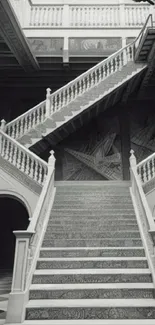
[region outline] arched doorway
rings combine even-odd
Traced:
[[[27,210],[23,203],[18,199],[12,196],[6,196],[0,195],[0,219],[1,223],[0,232],[0,269],[12,269],[13,267],[14,256],[15,246],[15,237],[13,233],[14,230],[26,230],[28,226],[29,222],[29,215]]]
[[[5,319],[6,315],[8,297],[11,290],[12,276],[14,259],[15,247],[15,243],[16,239],[13,233],[14,230],[26,230],[28,226],[29,222],[29,215],[27,209],[22,201],[14,196],[12,195],[0,195],[0,254],[0,321]]]

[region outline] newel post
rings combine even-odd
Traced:
[[[129,158],[130,162],[130,172],[131,184],[133,192],[134,194],[135,190],[134,181],[134,177],[133,173],[136,169],[137,164],[137,160],[134,154],[134,150],[131,149],[130,152],[131,156],[130,154],[130,160]]]
[[[48,88],[46,90],[46,117],[49,117],[50,116],[51,104],[51,99],[50,101],[51,94],[51,90],[52,89]]]
[[[0,129],[4,132],[6,131],[6,122],[3,118],[1,121]]]
[[[131,149],[130,152],[131,156],[130,157],[130,165],[131,169],[135,168],[137,165],[137,160],[134,154],[134,150]]]
[[[48,176],[49,174],[50,176],[51,172],[52,174],[55,169],[55,162],[56,160],[54,156],[54,152],[52,149],[50,152],[50,155],[48,159]]]
[[[4,133],[6,130],[6,121],[3,119],[2,118],[0,125],[0,131],[1,129]],[[2,142],[3,136],[4,135],[0,134],[0,155],[2,152],[2,146],[3,140]]]
[[[27,269],[29,252],[30,240],[33,234],[33,232],[23,231],[15,231],[13,232],[16,237],[16,242],[15,253],[14,262],[13,275],[11,292],[9,296],[9,298],[6,319],[6,324],[9,323],[22,323],[24,320],[24,316],[25,306],[27,302],[28,298],[28,291],[26,287]]]

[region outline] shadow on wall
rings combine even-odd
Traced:
[[[15,237],[13,233],[14,230],[26,230],[28,226],[29,222],[29,216],[27,210],[24,205],[20,201],[13,197],[0,196],[0,219],[1,223],[0,230],[0,269],[10,269],[10,271],[13,267],[14,258],[15,246]]]

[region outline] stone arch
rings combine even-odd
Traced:
[[[2,248],[0,251],[0,273],[2,269],[7,269],[12,270],[14,261],[15,246],[16,238],[12,231],[19,230],[26,230],[29,224],[29,220],[32,214],[31,209],[28,203],[24,197],[20,194],[13,190],[5,190],[0,192],[0,200],[1,216],[0,220],[1,224],[0,231],[0,245]]]
[[[33,212],[31,207],[29,203],[22,194],[11,189],[7,190],[0,190],[0,198],[2,197],[6,197],[14,199],[19,201],[26,209],[28,213],[29,217],[30,220],[32,217]]]

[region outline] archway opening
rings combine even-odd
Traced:
[[[20,201],[13,197],[0,196],[0,218],[1,222],[0,231],[0,269],[2,270],[6,269],[11,270],[13,269],[14,258],[15,248],[15,243],[16,239],[14,234],[13,233],[14,230],[26,230],[28,226],[29,222],[29,216],[26,207]]]

